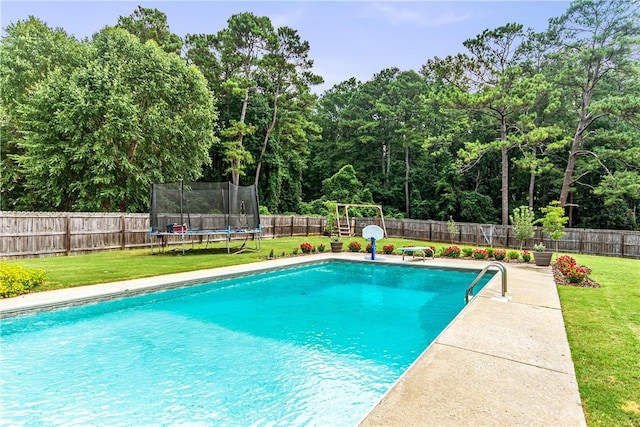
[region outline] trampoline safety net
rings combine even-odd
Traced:
[[[255,186],[237,186],[229,182],[180,182],[152,184],[151,189],[151,207],[150,218],[151,232],[156,233],[171,232],[174,224],[182,225],[186,223],[188,232],[193,233],[219,232],[223,231],[232,233],[241,231],[260,230],[260,222],[257,192]]]

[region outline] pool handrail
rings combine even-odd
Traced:
[[[501,291],[503,299],[506,295],[507,289],[507,275],[506,270],[503,264],[498,262],[492,262],[487,265],[482,270],[467,289],[465,293],[465,304],[469,303],[470,296],[473,296],[473,289],[474,287],[491,267],[496,267],[502,274],[502,286]]]

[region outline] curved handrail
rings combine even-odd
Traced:
[[[470,296],[473,296],[473,289],[474,287],[491,267],[497,267],[502,274],[502,297],[505,297],[507,290],[507,274],[504,265],[498,262],[492,262],[485,267],[478,275],[467,289],[465,293],[465,303],[468,303]]]

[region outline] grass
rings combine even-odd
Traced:
[[[569,342],[588,426],[640,426],[640,261],[636,260],[572,254],[579,263],[592,269],[591,278],[601,284],[602,288],[588,288],[560,286],[559,293]]]
[[[640,260],[570,254],[580,263],[592,269],[591,278],[601,284],[602,288],[589,288],[560,286],[559,291],[568,338],[573,358],[583,406],[589,426],[640,426]],[[276,256],[289,255],[306,240],[316,247],[322,243],[330,250],[329,238],[325,237],[293,237],[262,241],[260,252],[247,252],[227,256],[224,244],[209,245],[208,249],[198,245],[199,250],[188,250],[183,256],[179,245],[162,254],[151,255],[149,249],[103,252],[79,256],[25,259],[19,262],[27,267],[44,269],[51,280],[39,291],[115,281],[248,263],[264,260],[272,250]],[[393,244],[396,248],[409,245],[422,246],[432,244],[428,242],[386,238],[379,246]],[[433,245],[439,250],[449,244],[438,243]],[[345,251],[349,240],[344,238]],[[366,243],[361,239],[357,239],[364,247]],[[251,248],[254,242],[247,242]]]

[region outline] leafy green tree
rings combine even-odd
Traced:
[[[371,194],[358,179],[354,168],[350,165],[345,165],[334,175],[324,180],[322,185],[323,191],[323,198],[326,200],[333,200],[342,203],[373,203]]]
[[[498,138],[488,142],[469,143],[461,154],[467,164],[471,164],[491,148],[499,148],[501,155],[501,187],[502,221],[503,225],[508,224],[509,198],[509,149],[513,147],[508,138],[509,116],[522,105],[521,98],[512,96],[511,91],[517,81],[521,78],[522,70],[518,65],[522,60],[522,44],[526,36],[520,24],[513,23],[491,30],[486,30],[475,38],[466,40],[463,44],[469,50],[470,55],[461,54],[443,59],[429,60],[425,66],[426,73],[438,75],[453,84],[456,89],[446,92],[448,101],[471,112],[477,111],[491,118],[496,123]]]
[[[533,209],[528,206],[521,206],[514,209],[512,215],[510,215],[510,221],[513,226],[515,235],[520,242],[520,250],[522,250],[525,241],[534,237],[534,227],[535,215]]]
[[[592,156],[594,151],[584,149],[585,145],[594,135],[594,130],[602,119],[612,115],[623,121],[630,116],[637,118],[638,107],[637,94],[637,85],[629,84],[640,77],[637,66],[640,30],[640,17],[637,4],[624,0],[578,0],[571,3],[567,11],[560,17],[551,19],[548,32],[552,42],[552,47],[548,57],[554,64],[557,85],[563,88],[574,106],[574,130],[559,197],[560,205],[568,205],[570,189],[584,174],[575,175],[578,158],[584,156]]]
[[[148,190],[151,183],[173,181],[180,179],[195,180],[202,174],[202,167],[208,160],[208,149],[216,140],[214,133],[216,122],[215,102],[201,73],[194,67],[188,67],[178,56],[166,54],[153,42],[141,44],[138,38],[121,29],[107,27],[94,36],[87,51],[85,63],[68,73],[58,70],[53,71],[20,107],[19,120],[24,137],[18,144],[25,151],[17,157],[26,182],[23,203],[37,209],[92,211],[148,211]]]
[[[559,201],[553,201],[548,205],[539,209],[545,215],[536,221],[536,222],[541,224],[545,233],[549,234],[550,238],[555,241],[555,250],[558,251],[558,241],[567,233],[563,230],[569,219],[565,214],[565,209],[561,205]]]
[[[20,197],[24,192],[24,177],[19,170],[15,157],[23,152],[17,144],[22,138],[22,130],[17,118],[18,108],[22,102],[29,99],[34,90],[51,73],[57,70],[67,74],[85,59],[86,46],[70,36],[63,29],[53,29],[34,17],[7,26],[0,43],[0,116],[0,210],[30,210],[31,206],[20,203]]]
[[[122,28],[139,37],[140,41],[144,43],[149,40],[154,40],[165,52],[180,55],[182,47],[182,39],[177,35],[170,32],[166,14],[154,8],[146,8],[139,6],[130,16],[118,18],[118,23],[116,26]]]

